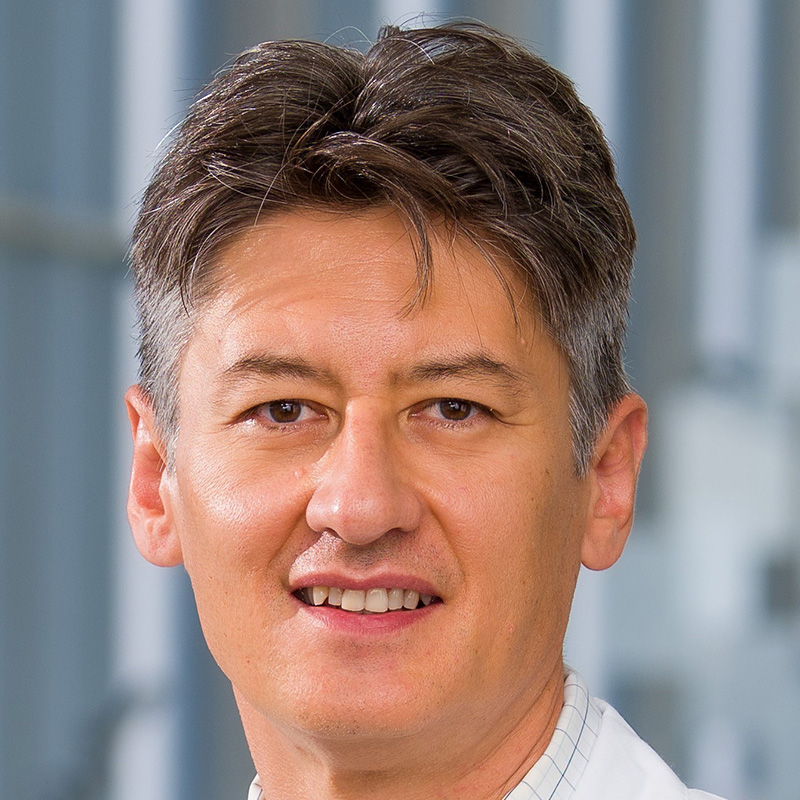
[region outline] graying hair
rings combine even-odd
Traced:
[[[510,38],[481,24],[469,23],[406,31],[387,26],[366,54],[311,41],[268,42],[244,53],[213,81],[191,108],[146,192],[134,234],[131,254],[140,324],[140,380],[152,401],[169,450],[178,430],[177,379],[181,353],[190,336],[192,313],[214,290],[214,258],[224,244],[263,216],[297,208],[324,208],[349,213],[380,204],[391,206],[407,221],[417,256],[420,303],[431,280],[430,233],[433,220],[442,220],[454,234],[462,234],[517,270],[547,331],[569,362],[574,459],[578,474],[584,474],[611,409],[629,389],[622,361],[635,233],[628,206],[616,180],[614,164],[598,122],[578,98],[569,79]]]

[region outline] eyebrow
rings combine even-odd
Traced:
[[[227,384],[235,383],[239,378],[287,378],[329,384],[337,383],[335,377],[329,370],[314,366],[302,357],[286,357],[269,354],[248,355],[238,360],[223,371],[222,376],[223,382]]]
[[[438,381],[454,378],[465,378],[475,380],[487,380],[504,385],[506,388],[517,391],[527,382],[524,375],[506,363],[492,358],[483,352],[456,356],[446,359],[424,362],[411,368],[406,379],[410,382]]]
[[[511,391],[518,392],[527,381],[525,376],[505,362],[497,360],[484,353],[477,352],[421,362],[402,373],[392,376],[392,384],[434,382],[457,378],[496,383]],[[288,357],[264,353],[245,356],[223,370],[222,383],[231,385],[243,380],[263,378],[285,378],[334,386],[338,383],[336,376],[329,370],[313,365],[301,356]]]

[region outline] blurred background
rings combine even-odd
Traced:
[[[567,644],[567,660],[585,674],[594,693],[610,699],[686,780],[735,800],[797,800],[800,745],[800,0],[194,0],[0,0],[0,797],[9,800],[214,800],[244,797],[252,769],[228,685],[205,651],[184,573],[151,568],[134,551],[123,512],[129,447],[121,393],[135,378],[133,317],[124,255],[136,205],[160,146],[196,92],[231,55],[266,38],[302,37],[365,47],[382,22],[430,23],[455,16],[481,19],[519,37],[571,76],[606,126],[640,233],[628,358],[634,383],[649,401],[653,420],[635,530],[623,560],[607,574],[582,574]]]

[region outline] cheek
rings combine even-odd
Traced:
[[[511,627],[541,625],[547,617],[560,624],[565,623],[580,562],[584,495],[582,485],[572,476],[571,463],[564,469],[555,470],[515,459],[513,468],[496,463],[491,479],[452,485],[449,504],[442,512],[451,516],[443,529],[452,531],[453,544],[474,597],[500,619],[506,620],[505,633]],[[505,635],[498,627],[495,633]]]
[[[576,481],[563,478],[561,473],[518,458],[507,458],[489,463],[484,459],[472,470],[452,473],[450,478],[435,495],[434,502],[445,522],[442,527],[458,537],[458,550],[466,557],[480,558],[484,566],[501,563],[510,570],[560,551],[575,527],[577,498]]]
[[[281,644],[276,638],[265,637],[265,632],[290,613],[286,584],[290,564],[298,551],[307,545],[303,538],[309,535],[305,522],[306,497],[303,476],[272,472],[269,476],[245,459],[225,457],[205,449],[202,457],[191,463],[184,461],[178,475],[179,525],[185,567],[191,581],[201,625],[209,648],[222,669],[232,680],[241,678],[242,667],[261,656],[269,663],[279,656]]]
[[[223,581],[241,578],[242,573],[268,573],[283,553],[293,533],[303,529],[307,496],[303,471],[289,468],[266,471],[256,459],[250,460],[205,450],[202,457],[186,465],[178,476],[181,541],[186,567],[193,582],[203,579]]]

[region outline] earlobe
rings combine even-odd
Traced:
[[[588,569],[601,570],[612,566],[622,554],[633,520],[636,484],[647,439],[647,408],[641,397],[632,393],[624,396],[611,413],[605,429],[598,440],[587,478],[590,482],[590,500],[587,523],[582,545],[582,562]]]
[[[152,563],[159,566],[173,566],[182,563],[182,553],[172,508],[170,478],[167,472],[164,446],[160,439],[155,421],[155,414],[148,396],[140,386],[134,385],[127,390],[125,398],[133,440],[133,456],[127,508],[129,521],[137,547],[143,556]]]

